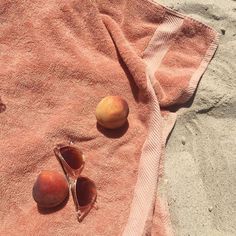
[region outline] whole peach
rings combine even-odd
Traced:
[[[36,201],[39,207],[45,208],[49,208],[57,206],[63,202],[67,197],[69,193],[68,183],[67,182],[63,175],[55,171],[50,171],[47,170],[43,171],[39,174],[33,187],[33,192],[32,192],[34,200]]]
[[[106,128],[110,129],[114,129],[118,128],[122,126],[126,123],[129,112],[129,108],[127,103],[122,97],[118,96],[108,96],[104,98],[98,103],[98,104],[96,108],[96,113],[95,113],[97,121],[100,125]]]

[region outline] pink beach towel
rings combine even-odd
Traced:
[[[172,235],[166,202],[159,198],[157,192],[158,184],[163,171],[164,148],[166,139],[174,124],[176,115],[168,110],[173,105],[184,104],[192,96],[200,78],[216,50],[218,34],[211,28],[197,21],[148,0],[58,0],[45,1],[39,0],[0,0],[0,94],[1,98],[0,129],[0,169],[1,173],[0,184],[0,235],[80,235],[84,236],[129,235],[135,236],[144,235]],[[84,152],[86,159],[84,174],[96,182],[98,194],[97,203],[98,209],[93,208],[81,224],[76,220],[73,202],[71,196],[65,206],[57,211],[43,211],[38,209],[32,197],[32,187],[36,177],[44,169],[62,171],[53,153],[53,149],[57,143],[71,143],[77,146]],[[129,124],[120,130],[110,131],[97,127],[94,113],[97,103],[106,95],[120,95],[126,99],[130,107]]]

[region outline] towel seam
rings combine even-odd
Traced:
[[[191,78],[189,82],[189,86],[187,88],[187,92],[183,99],[186,101],[191,98],[193,94],[197,87],[197,86],[201,79],[201,77],[206,69],[209,63],[213,57],[215,53],[218,46],[219,41],[220,37],[220,34],[216,32],[215,36],[212,41],[205,54],[199,66],[196,71]]]
[[[197,23],[211,30],[212,31],[219,33],[213,28],[214,27],[209,26],[202,22],[194,18],[187,15],[185,15],[164,5],[156,2],[153,0],[146,0],[149,2],[157,6],[161,6],[162,7],[169,13],[175,16],[179,17],[183,19],[187,19]]]

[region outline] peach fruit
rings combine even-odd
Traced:
[[[129,108],[127,103],[122,97],[118,96],[108,96],[104,98],[98,103],[98,104],[96,108],[96,113],[95,113],[97,121],[100,125],[106,128],[110,129],[114,129],[118,128],[122,126],[126,123],[129,112]]]
[[[61,204],[67,197],[69,193],[68,183],[67,182],[63,175],[55,171],[50,171],[44,170],[46,171],[43,171],[39,174],[33,187],[33,197],[34,199],[37,203],[39,207],[46,208],[50,208],[55,207]]]

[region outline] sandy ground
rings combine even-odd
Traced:
[[[236,236],[236,124],[235,120],[236,110],[236,0],[164,0],[159,2],[182,13],[187,14],[212,26],[222,34],[218,50],[206,73],[204,74],[193,102],[190,108],[182,109],[178,111],[178,119],[167,146],[166,170],[165,180],[168,199],[172,223],[176,236]]]

